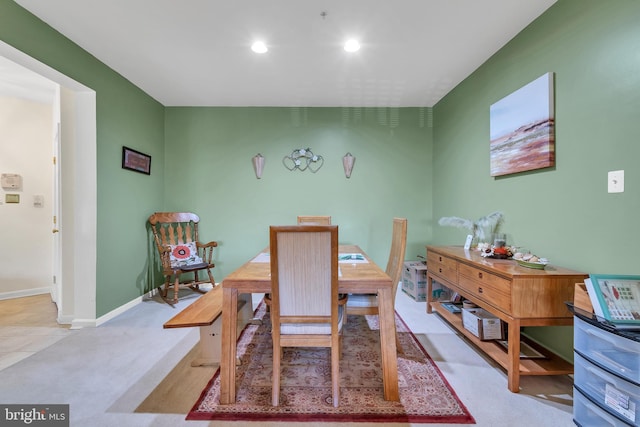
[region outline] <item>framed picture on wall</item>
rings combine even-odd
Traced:
[[[122,168],[150,175],[151,160],[151,156],[132,149],[127,147],[123,146],[122,153]]]
[[[555,166],[555,123],[554,100],[554,74],[550,72],[540,77],[493,104],[490,108],[490,170],[493,177]]]

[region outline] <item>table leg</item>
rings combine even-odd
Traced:
[[[236,346],[237,314],[237,307],[238,293],[237,289],[223,287],[222,329],[221,340],[220,381],[220,404],[228,404],[235,403],[236,393],[235,372],[236,374]]]
[[[399,401],[396,338],[395,313],[393,305],[393,300],[390,287],[386,287],[378,290],[380,334],[381,350],[383,374],[384,399],[390,401]]]
[[[520,320],[515,319],[508,322],[508,363],[507,367],[508,375],[508,388],[511,392],[518,393],[519,391],[520,369],[520,344],[521,340],[520,329]]]

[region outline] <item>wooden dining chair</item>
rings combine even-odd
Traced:
[[[401,279],[405,256],[407,233],[407,218],[393,218],[392,240],[389,256],[385,272],[391,277],[393,283],[392,296],[393,305],[395,308],[395,301],[398,285]],[[378,307],[378,298],[376,294],[349,294],[346,306],[348,315],[375,315],[379,314]],[[400,343],[396,334],[397,348],[401,351]]]
[[[333,407],[339,407],[339,381],[340,337],[344,308],[338,304],[338,227],[329,225],[310,225],[308,226],[270,226],[271,299],[271,309],[273,356],[272,405],[279,406],[281,367],[281,360],[284,347],[329,347],[331,351],[331,374]]]
[[[214,266],[213,260],[213,251],[218,242],[213,241],[206,243],[200,243],[198,235],[198,227],[200,220],[199,216],[194,213],[174,212],[156,212],[149,217],[148,221],[151,227],[156,245],[160,258],[165,281],[162,296],[169,304],[176,304],[178,300],[178,293],[180,288],[189,288],[197,292],[204,293],[198,285],[209,283],[215,287],[215,281],[211,270]],[[167,298],[168,290],[173,277],[174,290],[172,301]],[[194,274],[189,279],[182,281],[182,275],[188,273]],[[206,277],[200,278],[199,273],[206,273]]]
[[[297,216],[297,223],[300,225],[331,225],[331,216]]]
[[[307,216],[303,215],[301,216],[297,216],[297,225],[331,225],[331,216]],[[268,293],[264,295],[263,300],[267,306],[267,310],[270,310],[271,301],[271,297]]]

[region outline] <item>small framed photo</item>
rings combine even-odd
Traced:
[[[464,246],[464,250],[468,250],[470,249],[473,237],[473,235],[469,234],[468,236],[467,234],[466,240]]]
[[[151,156],[132,149],[127,147],[123,146],[122,153],[122,168],[150,175],[151,160]]]

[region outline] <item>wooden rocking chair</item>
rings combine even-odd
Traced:
[[[162,296],[170,305],[178,303],[179,288],[189,288],[197,292],[206,293],[199,288],[199,284],[210,283],[215,287],[215,281],[211,270],[214,266],[213,261],[213,248],[217,247],[217,242],[213,241],[203,244],[198,239],[198,232],[199,216],[193,213],[167,212],[156,212],[148,218],[151,227],[162,265],[163,273],[165,280]],[[173,299],[168,301],[167,294],[173,277],[174,287]],[[183,273],[193,273],[193,279],[186,281],[180,281]],[[208,277],[200,280],[199,274],[205,270]]]

